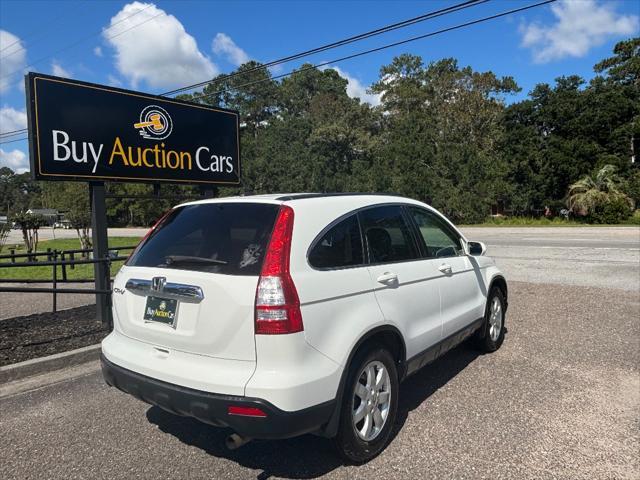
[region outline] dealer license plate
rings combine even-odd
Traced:
[[[144,315],[144,320],[150,322],[157,322],[173,326],[175,325],[178,300],[173,299],[169,299],[150,296],[147,298]]]

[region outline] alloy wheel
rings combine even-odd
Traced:
[[[493,342],[497,341],[500,335],[503,323],[503,316],[502,305],[498,297],[494,297],[491,303],[489,315],[489,334],[490,338]]]
[[[375,439],[385,426],[390,409],[391,393],[391,381],[388,371],[381,361],[373,361],[364,366],[359,375],[355,387],[352,405],[352,421],[355,431],[359,438],[367,442]]]

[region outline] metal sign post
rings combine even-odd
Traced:
[[[93,252],[94,260],[108,258],[108,240],[105,195],[105,187],[103,182],[89,182],[90,194],[91,217]],[[110,270],[108,262],[94,262],[95,290],[110,290]],[[102,294],[96,294],[96,307],[97,319],[111,328],[112,324],[112,315],[110,301],[110,297]]]

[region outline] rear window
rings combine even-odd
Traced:
[[[364,237],[368,248],[370,263],[390,263],[411,260],[418,258],[416,247],[409,226],[406,222],[399,205],[391,205],[367,209],[360,212]]]
[[[363,253],[360,230],[356,214],[354,214],[331,228],[317,241],[309,254],[309,263],[316,268],[339,268],[362,265],[363,263]]]
[[[169,268],[235,275],[259,275],[267,246],[278,211],[278,205],[251,203],[208,203],[180,207],[171,212],[137,250],[128,261],[128,265],[146,267]]]

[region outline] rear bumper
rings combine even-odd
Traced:
[[[218,394],[193,389],[165,382],[137,373],[112,363],[102,355],[101,359],[103,376],[107,384],[146,402],[178,415],[192,417],[211,425],[230,428],[239,434],[247,437],[268,439],[287,438],[311,432],[322,431],[322,427],[328,422],[335,408],[335,401],[331,401],[296,411],[283,411],[264,399]],[[267,417],[252,417],[227,414],[229,406],[253,407],[258,408],[265,413]]]

